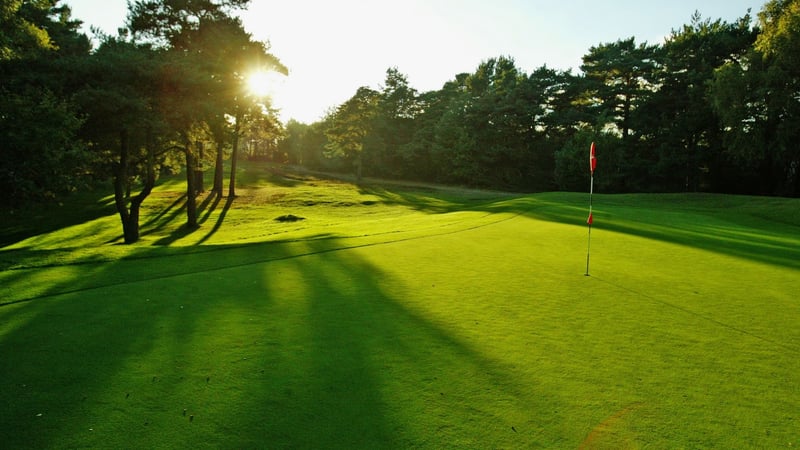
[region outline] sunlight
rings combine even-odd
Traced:
[[[275,71],[259,69],[249,72],[245,79],[245,86],[249,94],[264,100],[268,100],[270,107],[277,109],[280,120],[285,121],[292,119],[305,120],[309,123],[322,117],[319,111],[318,98],[308,94],[308,86],[314,83],[308,77],[298,76],[290,77]],[[346,98],[336,98],[329,101],[331,104],[340,103],[346,100]]]
[[[248,92],[257,97],[271,97],[276,93],[276,88],[280,82],[278,79],[281,75],[273,71],[258,70],[249,74],[246,82]]]

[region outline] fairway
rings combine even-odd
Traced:
[[[112,197],[74,199],[75,203],[40,211],[17,211],[0,230],[0,448],[791,448],[800,446],[800,204],[799,200],[698,194],[595,195],[590,276],[585,276],[587,194],[567,193],[522,195],[429,186],[360,185],[246,164],[236,200],[201,197],[200,229],[186,231],[179,182],[161,184],[143,206],[141,243],[123,246]]]

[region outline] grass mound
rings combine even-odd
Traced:
[[[283,215],[276,218],[275,220],[281,222],[295,222],[303,220],[305,220],[305,218],[296,216],[292,214],[286,214],[288,215]]]
[[[188,233],[184,228],[180,186],[164,184],[144,204],[142,243],[120,246],[119,226],[107,199],[75,199],[92,206],[81,216],[69,205],[50,211],[18,211],[3,229],[0,256],[0,442],[9,448],[162,448],[166,447],[243,448],[642,448],[784,448],[798,445],[800,349],[800,224],[797,200],[707,195],[597,195],[590,276],[586,278],[586,194],[552,193],[523,196],[455,189],[352,184],[304,175],[285,177],[271,168],[246,165],[240,196],[232,200],[203,197],[200,229]],[[307,218],[301,221],[274,221],[285,214]]]

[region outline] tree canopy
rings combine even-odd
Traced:
[[[270,53],[268,45],[253,39],[232,12],[248,5],[248,1],[160,0],[129,2],[128,23],[118,36],[101,36],[99,46],[92,50],[87,37],[77,32],[81,22],[72,19],[70,9],[54,0],[3,2],[0,31],[0,71],[4,78],[1,86],[0,129],[2,152],[0,159],[0,186],[12,194],[3,201],[17,204],[49,198],[96,183],[112,182],[126,243],[138,240],[138,212],[160,173],[178,169],[182,159],[187,176],[187,225],[197,225],[195,196],[201,189],[196,176],[208,156],[202,151],[207,142],[215,142],[220,160],[235,150],[243,120],[253,120],[274,134],[276,128],[255,118],[274,117],[267,98],[258,98],[246,91],[247,71],[256,69],[288,72],[279,59]],[[231,176],[231,193],[235,178]]]
[[[340,114],[331,114],[316,125],[326,130],[327,142],[320,144],[313,135],[288,133],[288,146],[321,155],[307,160],[321,168],[347,166],[330,161],[349,158],[348,153],[329,152],[354,129],[361,130],[358,140],[366,174],[518,190],[584,190],[588,177],[583,162],[589,141],[604,142],[600,149],[606,170],[598,173],[597,187],[606,192],[655,192],[700,191],[797,196],[800,192],[800,158],[796,144],[800,71],[800,0],[774,0],[767,3],[754,24],[749,11],[733,22],[703,18],[696,11],[689,23],[677,28],[661,43],[636,42],[632,37],[593,46],[584,55],[580,73],[550,69],[545,65],[526,74],[509,55],[483,60],[472,73],[457,74],[438,90],[419,93],[408,87],[408,79],[396,68],[388,69],[386,82],[374,99],[373,113],[343,128]]]

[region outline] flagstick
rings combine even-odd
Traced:
[[[589,208],[588,232],[587,256],[586,265],[586,271],[585,276],[590,276],[589,272],[590,252],[591,240],[592,216],[592,205],[593,183],[593,171],[591,177],[590,187]]]

